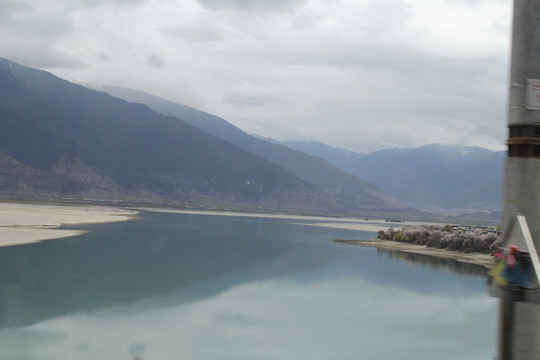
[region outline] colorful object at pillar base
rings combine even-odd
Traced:
[[[525,252],[520,251],[518,247],[514,245],[510,245],[505,253],[496,253],[495,256],[498,259],[493,267],[488,273],[496,286],[505,286],[511,284],[517,285],[526,288],[530,288],[534,281],[534,273],[529,254]]]

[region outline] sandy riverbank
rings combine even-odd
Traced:
[[[134,219],[137,211],[128,210],[110,207],[86,206],[33,205],[35,204],[0,203],[0,247],[27,244],[51,239],[75,236],[84,233],[84,231],[59,229],[60,225],[100,223],[124,221]]]
[[[493,257],[488,254],[452,252],[444,249],[433,248],[429,248],[425,246],[378,239],[364,240],[355,240],[335,239],[332,241],[351,244],[374,247],[389,250],[394,250],[411,253],[433,256],[443,258],[451,259],[462,262],[480,265],[490,269],[493,264]]]

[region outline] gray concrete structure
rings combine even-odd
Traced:
[[[514,0],[514,7],[508,120],[509,134],[506,167],[503,219],[503,232],[515,215],[523,215],[526,219],[536,248],[540,250],[540,87],[536,88],[534,80],[540,80],[540,0]],[[509,300],[502,296],[499,335],[499,347],[497,360],[522,360],[540,359],[540,304]],[[504,315],[508,308],[508,301],[512,301],[513,318],[509,328]],[[527,249],[524,239],[515,235],[510,241],[522,249]]]

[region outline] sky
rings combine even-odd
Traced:
[[[220,116],[248,133],[289,141],[317,140],[334,146],[361,152],[397,147],[416,147],[431,143],[471,145],[503,150],[506,136],[506,112],[512,5],[510,0],[45,0],[0,1],[0,56],[24,65],[49,71],[67,80],[83,84],[117,85],[140,90]]]

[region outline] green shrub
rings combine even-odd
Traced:
[[[393,239],[395,240],[393,241],[404,242],[409,242],[410,239],[407,236],[400,232],[399,232],[395,234]]]
[[[452,232],[453,230],[452,226],[450,224],[446,224],[441,230],[441,231],[446,232]]]

